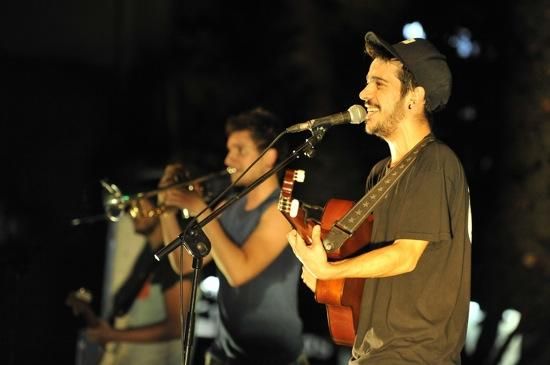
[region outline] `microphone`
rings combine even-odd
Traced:
[[[365,109],[361,106],[356,104],[351,106],[346,112],[342,112],[323,117],[310,120],[306,122],[296,124],[289,127],[285,130],[288,133],[295,133],[319,127],[327,127],[343,124],[359,124],[366,119],[367,113]]]

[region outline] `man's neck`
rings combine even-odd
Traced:
[[[273,175],[265,181],[248,193],[246,200],[245,210],[252,210],[256,208],[272,194],[274,190],[278,188],[279,184],[276,175]]]
[[[387,142],[390,149],[391,157],[391,167],[395,166],[399,161],[423,139],[431,133],[430,126],[427,123],[419,125],[403,124],[389,137],[385,138],[386,143]]]

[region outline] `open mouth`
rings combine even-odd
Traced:
[[[367,120],[371,118],[373,114],[374,114],[380,111],[378,107],[370,106],[366,106],[367,112]]]
[[[379,111],[379,107],[366,105],[365,104],[367,111],[368,114],[374,113]]]

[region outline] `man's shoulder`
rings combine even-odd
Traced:
[[[390,160],[390,156],[389,156],[380,160],[374,164],[370,171],[371,175],[377,175],[382,172],[386,167],[388,164]]]
[[[462,169],[462,164],[457,154],[445,143],[439,140],[435,140],[434,142],[427,145],[424,150],[419,156],[419,160],[425,163],[435,164],[434,168],[442,169],[446,167],[449,168],[458,168]]]

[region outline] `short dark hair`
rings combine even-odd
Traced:
[[[225,129],[227,137],[233,132],[246,130],[250,132],[251,136],[259,151],[263,151],[278,135],[282,130],[282,124],[280,119],[273,113],[261,107],[255,108],[227,118]],[[278,159],[287,152],[287,145],[283,140],[279,140],[273,147],[278,151]]]

